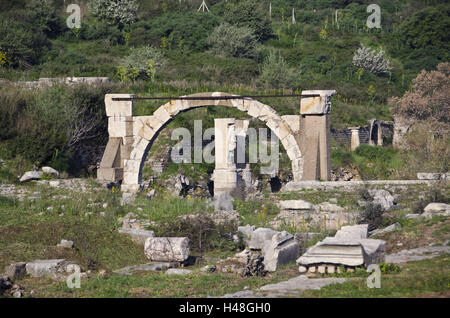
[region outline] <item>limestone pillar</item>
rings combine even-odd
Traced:
[[[351,131],[351,151],[353,151],[360,145],[359,132],[360,127],[349,127],[349,128]]]
[[[213,173],[214,187],[214,194],[216,195],[223,192],[230,193],[237,188],[237,171],[235,161],[236,140],[235,127],[235,118],[226,118],[224,119],[215,119],[215,169]]]
[[[247,133],[249,126],[250,120],[236,120],[235,123],[236,147],[235,159],[238,177],[238,183],[242,183],[245,188],[249,189],[251,186],[252,179],[250,166],[246,157],[246,139]]]
[[[311,90],[309,91],[303,91],[301,95],[318,95],[320,96],[302,98],[300,106],[300,125],[297,137],[299,141],[301,150],[304,160],[303,176],[302,180],[321,180],[326,181],[330,180],[330,124],[329,115],[331,108],[330,98],[337,92],[333,90]]]
[[[109,139],[102,158],[99,169],[97,171],[97,178],[100,180],[115,182],[123,180],[124,170],[124,160],[130,159],[129,158],[133,141],[133,120],[132,116],[133,108],[133,104],[132,100],[126,101],[114,101],[113,98],[132,98],[134,95],[126,94],[105,94],[105,102],[106,114],[108,118],[108,129]]]

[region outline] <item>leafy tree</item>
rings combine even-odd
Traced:
[[[121,28],[132,23],[136,21],[138,8],[139,6],[137,0],[93,0],[91,3],[92,14],[98,18],[99,20],[107,22],[108,24],[115,25]]]
[[[385,53],[382,49],[378,52],[362,45],[354,54],[353,59],[353,64],[358,67],[366,70],[374,74],[382,74],[389,73],[392,69],[389,61],[385,57]]]
[[[224,20],[229,23],[235,25],[242,27],[249,27],[253,29],[258,40],[262,41],[266,40],[272,36],[272,26],[268,16],[267,10],[259,2],[250,0],[239,1],[229,2],[224,13]]]
[[[245,27],[240,27],[231,25],[225,22],[215,28],[209,37],[208,40],[212,47],[213,52],[217,55],[222,55],[226,57],[249,58],[254,58],[258,56],[258,43],[252,29]]]
[[[34,29],[40,30],[49,36],[54,36],[58,34],[63,30],[63,26],[60,18],[57,16],[55,8],[46,0],[32,0],[26,7],[26,18],[28,22],[32,27]]]

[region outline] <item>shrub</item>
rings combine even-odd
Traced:
[[[392,69],[390,62],[386,59],[384,50],[381,50],[378,52],[362,45],[354,54],[353,59],[353,65],[357,66],[370,72],[374,74],[384,74],[389,73]]]
[[[212,49],[215,54],[227,57],[248,58],[254,58],[258,56],[258,44],[256,38],[251,28],[234,26],[227,23],[223,23],[215,28],[208,39],[209,44],[212,45]]]
[[[287,63],[284,59],[279,52],[271,51],[264,61],[262,67],[262,71],[258,79],[259,83],[268,88],[290,88],[294,87],[296,80],[297,75],[294,69],[290,68]]]
[[[132,48],[129,55],[123,59],[119,68],[119,75],[122,80],[131,80],[133,81],[139,78],[144,79],[150,78],[153,83],[156,73],[165,63],[165,60],[162,52],[154,47],[148,46],[138,48]]]
[[[384,211],[381,205],[377,204],[373,204],[372,202],[368,202],[365,207],[364,211],[362,211],[359,217],[358,223],[361,224],[368,224],[368,231],[372,231],[378,228],[382,225],[383,221],[383,217],[382,216],[384,212]]]
[[[115,25],[121,28],[136,21],[136,19],[138,8],[138,4],[136,0],[93,0],[91,3],[92,14],[98,18],[99,20],[107,22],[108,24]]]

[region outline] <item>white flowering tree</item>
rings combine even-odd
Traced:
[[[359,49],[355,51],[353,58],[353,64],[358,67],[377,75],[389,73],[392,69],[389,60],[385,57],[385,53],[382,49],[378,52],[362,45]]]
[[[99,20],[107,22],[108,24],[115,25],[121,28],[125,25],[130,24],[136,21],[136,19],[138,8],[138,2],[135,0],[92,0],[90,4],[91,9],[93,15],[97,17]]]

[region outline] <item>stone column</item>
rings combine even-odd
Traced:
[[[336,90],[310,90],[308,91],[303,91],[301,95],[320,95],[315,97],[302,98],[300,106],[300,125],[299,132],[297,136],[304,159],[303,180],[322,180],[326,181],[330,180],[330,124],[329,115],[331,108],[331,104],[330,99],[332,95],[336,94]]]
[[[243,183],[244,187],[248,189],[251,185],[252,180],[251,177],[251,171],[250,166],[246,158],[246,139],[247,133],[249,126],[249,120],[236,120],[235,123],[236,147],[235,159],[238,176],[238,183]]]
[[[359,132],[359,128],[361,127],[349,127],[348,129],[352,130],[351,131],[351,151],[353,151],[360,145]]]
[[[235,122],[235,118],[227,118],[225,119],[215,119],[215,169],[213,173],[214,187],[214,195],[216,195],[224,192],[229,193],[236,189],[237,183],[237,173],[235,161],[234,159],[236,147]]]
[[[108,118],[108,128],[109,140],[104,152],[100,166],[97,172],[97,178],[100,180],[115,182],[123,181],[123,176],[124,160],[129,159],[131,148],[133,141],[133,119],[132,115],[133,109],[133,101],[113,101],[113,98],[132,98],[134,95],[126,94],[105,94],[105,102],[106,114]]]

